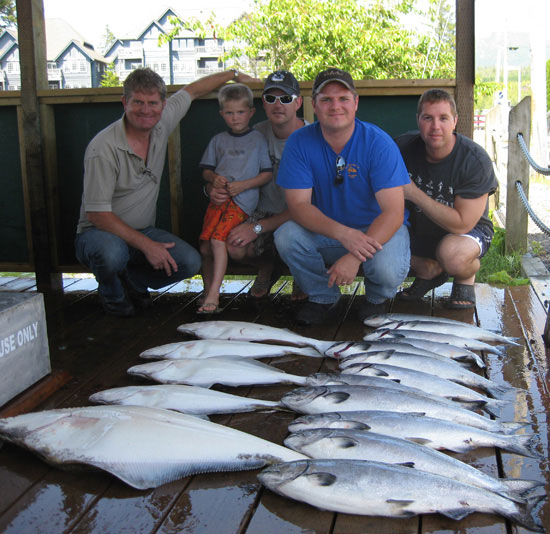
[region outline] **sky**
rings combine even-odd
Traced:
[[[106,25],[117,36],[137,35],[150,21],[158,17],[169,7],[182,14],[190,7],[190,0],[173,0],[156,2],[149,0],[96,0],[92,2],[81,0],[44,0],[45,18],[63,18],[98,49],[103,45]],[[522,0],[521,5],[515,0],[476,0],[476,34],[482,35],[497,31],[530,31],[538,23],[550,20],[550,0]],[[196,8],[196,13],[202,12],[208,15],[212,10],[216,13],[218,21],[223,22],[232,20],[254,3],[252,0],[204,0],[194,5],[200,5],[200,9]]]

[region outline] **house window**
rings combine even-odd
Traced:
[[[86,61],[80,61],[80,72],[87,72],[87,68]]]
[[[166,72],[167,70],[167,65],[166,63],[162,63],[161,66],[161,70],[162,72]]]

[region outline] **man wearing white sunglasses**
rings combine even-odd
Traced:
[[[256,210],[247,221],[233,229],[229,235],[227,242],[230,257],[234,260],[253,264],[258,267],[258,274],[249,294],[253,298],[260,299],[268,296],[271,288],[281,274],[280,261],[277,257],[273,241],[273,232],[282,224],[290,219],[284,192],[275,182],[278,168],[286,141],[291,134],[305,125],[306,121],[296,115],[302,104],[299,83],[289,71],[280,70],[272,73],[266,79],[262,100],[267,120],[253,126],[266,137],[273,170],[273,179],[260,189],[260,199]],[[210,188],[209,193],[211,200],[217,204],[228,198],[225,190]],[[306,296],[294,282],[292,300],[303,300]]]

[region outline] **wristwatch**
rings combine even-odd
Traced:
[[[262,225],[257,223],[253,226],[253,230],[256,235],[260,235],[261,234],[263,230],[263,226]]]

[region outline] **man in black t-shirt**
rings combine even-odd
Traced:
[[[451,95],[443,90],[433,89],[425,92],[419,100],[417,114],[418,132],[404,134],[396,139],[412,182],[405,187],[405,197],[408,202],[410,211],[411,257],[411,270],[416,277],[412,285],[397,296],[404,300],[419,300],[431,289],[443,284],[450,275],[454,277],[452,293],[447,303],[450,308],[472,308],[475,304],[474,277],[480,267],[480,258],[488,251],[493,235],[493,225],[488,216],[488,196],[494,193],[498,185],[491,160],[486,152],[478,145],[469,139],[455,132],[457,120],[456,104]]]

